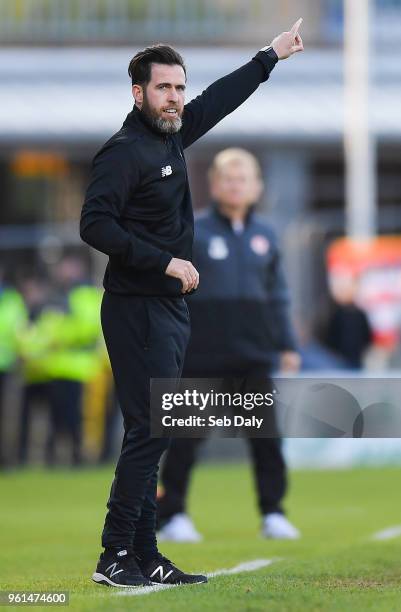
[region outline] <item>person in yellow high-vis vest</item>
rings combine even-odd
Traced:
[[[7,376],[13,368],[17,360],[17,337],[19,330],[25,326],[27,318],[27,312],[22,298],[18,291],[2,283],[0,271],[0,467],[7,463],[4,455],[3,408],[4,389]]]
[[[100,335],[99,314],[101,294],[97,288],[85,283],[81,285],[77,283],[68,285],[61,283],[56,297],[48,303],[20,340],[21,353],[24,359],[25,379],[29,385],[40,383],[45,384],[45,393],[50,409],[50,424],[45,453],[46,464],[51,465],[55,462],[55,444],[60,433],[67,433],[72,442],[72,463],[77,466],[82,460],[81,438],[82,426],[82,396],[83,384],[95,377],[102,366],[102,353],[98,345]],[[25,462],[27,457],[27,435],[21,433],[19,455],[21,464]],[[29,418],[29,408],[23,405],[21,424],[21,432],[27,429],[26,422]],[[73,261],[78,256],[68,256],[63,259],[58,268],[59,280],[62,280],[62,268],[66,263],[66,259]]]

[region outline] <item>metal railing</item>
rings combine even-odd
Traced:
[[[308,44],[338,44],[342,43],[343,17],[343,0],[231,0],[0,0],[0,44],[126,44],[135,45],[157,40],[185,44],[247,44],[254,45],[256,41],[267,40],[300,15],[304,17],[302,31]],[[372,28],[374,38],[382,44],[401,43],[401,0],[370,0],[377,10]]]
[[[211,42],[249,43],[254,44],[255,40],[267,40],[269,36],[283,28],[293,17],[291,2],[270,0],[0,0],[0,44],[49,44],[56,43],[81,44],[140,43],[150,40],[161,40],[195,44]],[[311,14],[319,10],[320,0],[299,0],[297,10]]]

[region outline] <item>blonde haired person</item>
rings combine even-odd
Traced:
[[[187,352],[183,376],[191,378],[222,378],[228,381],[240,381],[242,391],[250,391],[254,388],[269,390],[269,375],[277,365],[282,371],[293,372],[299,368],[300,362],[288,313],[288,294],[281,264],[281,257],[274,231],[266,221],[255,213],[254,209],[262,194],[263,184],[260,166],[255,156],[242,148],[228,148],[217,154],[208,173],[212,206],[195,221],[194,261],[203,281],[197,292],[188,299],[192,326],[192,334]],[[286,467],[278,434],[271,438],[248,438],[260,511],[262,516],[262,532],[265,537],[291,539],[299,537],[299,532],[285,516],[282,501],[287,489]],[[192,470],[201,439],[172,439],[161,474],[165,494],[159,499],[160,539],[177,541],[198,541],[201,537],[186,512],[186,498]],[[276,433],[275,417],[271,416],[270,429]]]

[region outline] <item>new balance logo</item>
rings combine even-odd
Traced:
[[[116,572],[117,563],[118,562],[115,562],[105,569],[107,573],[110,569],[110,578],[114,577],[114,576],[123,571],[125,570],[121,569],[117,571]]]
[[[162,565],[159,565],[150,576],[150,578],[153,578],[158,572],[160,576],[160,581],[163,582],[173,573],[173,570],[168,571],[165,576],[164,573],[164,569]]]
[[[162,177],[168,176],[172,174],[172,169],[170,165],[166,166],[161,168],[161,173]]]

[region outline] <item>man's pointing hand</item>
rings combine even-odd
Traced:
[[[298,31],[304,19],[300,18],[292,27],[290,31],[281,33],[272,41],[271,45],[280,60],[285,59],[296,53],[304,50],[302,39]]]

